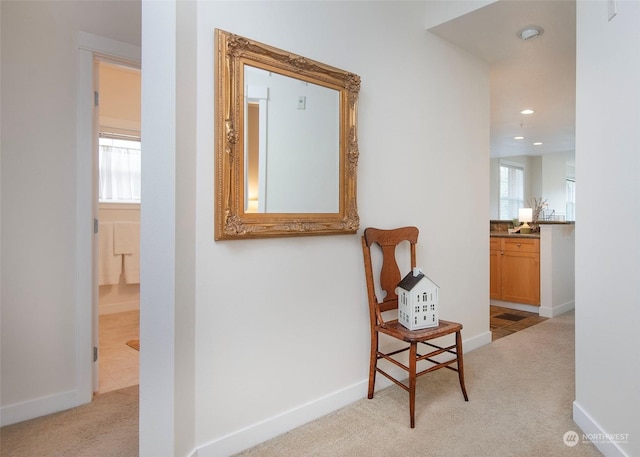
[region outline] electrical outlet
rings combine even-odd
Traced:
[[[306,96],[299,96],[298,99],[297,109],[300,110],[305,110],[306,108]]]

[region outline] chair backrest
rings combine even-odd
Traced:
[[[396,257],[396,248],[401,242],[409,241],[411,270],[416,267],[416,245],[419,232],[416,227],[403,227],[387,230],[372,228],[365,229],[362,239],[362,244],[371,321],[372,325],[377,324],[385,324],[381,313],[398,308],[396,288],[401,279],[401,276]],[[379,279],[377,283],[386,294],[382,301],[378,301],[375,292],[376,282],[374,276],[371,255],[371,249],[374,244],[378,244],[382,250],[382,264]]]

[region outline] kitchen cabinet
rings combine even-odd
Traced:
[[[540,238],[533,238],[509,236],[503,237],[490,237],[490,298],[498,300],[540,306]]]

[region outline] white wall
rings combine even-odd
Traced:
[[[542,170],[541,174],[542,188],[541,197],[547,200],[547,211],[555,210],[555,215],[566,215],[566,179],[573,176],[569,176],[570,168],[575,162],[575,151],[567,151],[548,154],[542,156]]]
[[[575,224],[540,224],[540,302],[539,314],[544,317],[555,317],[570,310],[575,308]]]
[[[143,2],[142,45],[142,125],[143,147],[153,150],[154,155],[143,155],[143,168],[148,179],[142,180],[141,237],[141,309],[140,332],[142,349],[140,360],[140,456],[188,456],[194,446],[194,350],[195,250],[193,245],[195,216],[195,136],[196,120],[194,116],[195,98],[195,2],[160,2]]]
[[[120,133],[139,136],[140,128],[140,106],[141,102],[140,89],[141,79],[140,70],[113,64],[100,60],[99,64],[100,120],[99,120],[101,132]]]
[[[489,173],[490,177],[489,200],[489,207],[490,211],[489,215],[489,219],[494,220],[499,220],[500,204],[500,161],[496,158],[490,159],[490,168]]]
[[[488,342],[488,297],[488,273],[486,231],[468,232],[468,225],[486,225],[488,176],[475,170],[488,168],[489,67],[424,31],[424,5],[416,2],[205,2],[197,4],[197,96],[191,102],[197,109],[195,199],[176,197],[176,209],[196,203],[195,338],[195,441],[201,455],[225,455],[245,448],[366,395],[369,336],[367,308],[359,237],[342,236],[213,242],[213,213],[213,29],[219,27],[357,73],[362,77],[359,117],[360,160],[358,190],[362,226],[389,227],[415,223],[421,230],[420,263],[441,287],[442,318],[463,322],[467,350]],[[152,346],[143,373],[163,374],[160,351]],[[159,398],[144,397],[140,416],[148,417]],[[161,44],[148,41],[142,47],[160,60]],[[171,275],[163,265],[148,265],[148,274]],[[165,308],[152,325],[159,327],[172,321]],[[148,112],[144,100],[160,88],[146,88],[143,79],[143,120]],[[149,429],[141,435],[142,445],[153,438]],[[191,159],[191,151],[182,149],[179,156]],[[192,70],[177,66],[178,77]],[[155,27],[145,16],[144,26]],[[169,162],[158,168],[166,173]],[[462,172],[460,180],[449,178]],[[466,125],[462,135],[458,125]]]
[[[213,242],[213,27],[220,27],[358,73],[363,79],[360,103],[359,203],[362,227],[414,224],[421,228],[420,263],[442,289],[442,318],[463,322],[467,350],[489,342],[487,303],[488,275],[486,232],[470,233],[467,226],[486,224],[488,177],[475,171],[488,168],[488,67],[424,31],[424,6],[416,2],[274,2],[144,2],[143,137],[156,153],[144,166],[149,179],[143,181],[142,244],[141,338],[146,348],[141,354],[141,455],[186,455],[197,446],[203,455],[236,451],[365,395],[369,331],[359,237],[343,236]],[[6,414],[36,403],[32,416],[77,404],[77,379],[76,296],[76,117],[77,31],[140,45],[140,4],[135,2],[2,2],[2,343],[2,420],[21,418]],[[246,289],[246,268],[255,273]],[[337,359],[327,357],[325,351],[341,354]],[[379,183],[391,180],[393,191]],[[250,300],[237,291],[248,290]]]
[[[607,456],[640,456],[638,429],[640,422],[640,397],[636,393],[640,382],[640,366],[638,360],[640,309],[640,239],[627,229],[638,223],[640,211],[640,181],[638,177],[640,170],[640,146],[638,101],[640,97],[640,57],[634,44],[640,43],[640,1],[617,1],[617,16],[608,22],[607,1],[577,2],[577,57],[576,176],[579,181],[577,190],[576,261],[576,399],[574,403],[574,419],[586,433],[629,434],[627,443],[600,444],[599,448]],[[623,215],[624,224],[611,224],[614,215]]]
[[[544,172],[544,156],[532,156],[528,159],[530,182],[529,190],[530,200],[536,197],[541,198],[544,194],[544,184],[543,186],[544,178],[543,174]]]
[[[84,398],[79,392],[79,378],[77,314],[79,307],[91,307],[91,303],[80,303],[76,294],[76,194],[77,178],[76,173],[78,32],[83,31],[133,44],[140,44],[140,4],[133,2],[40,2],[2,1],[1,7],[2,124],[2,163],[1,314],[1,415],[3,424],[74,406]]]
[[[425,28],[429,29],[436,26],[453,19],[495,2],[496,0],[458,0],[454,2],[446,0],[428,0],[426,3],[427,7],[425,17]]]

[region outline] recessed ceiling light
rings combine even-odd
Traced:
[[[517,140],[522,140],[525,138],[522,136],[515,136],[514,139]]]
[[[520,112],[520,113],[524,115],[534,114],[534,110],[530,109],[525,109]]]
[[[541,142],[534,142],[533,145],[538,146],[544,144]]]
[[[527,26],[519,31],[517,35],[523,40],[527,40],[541,36],[545,30],[538,26]]]

